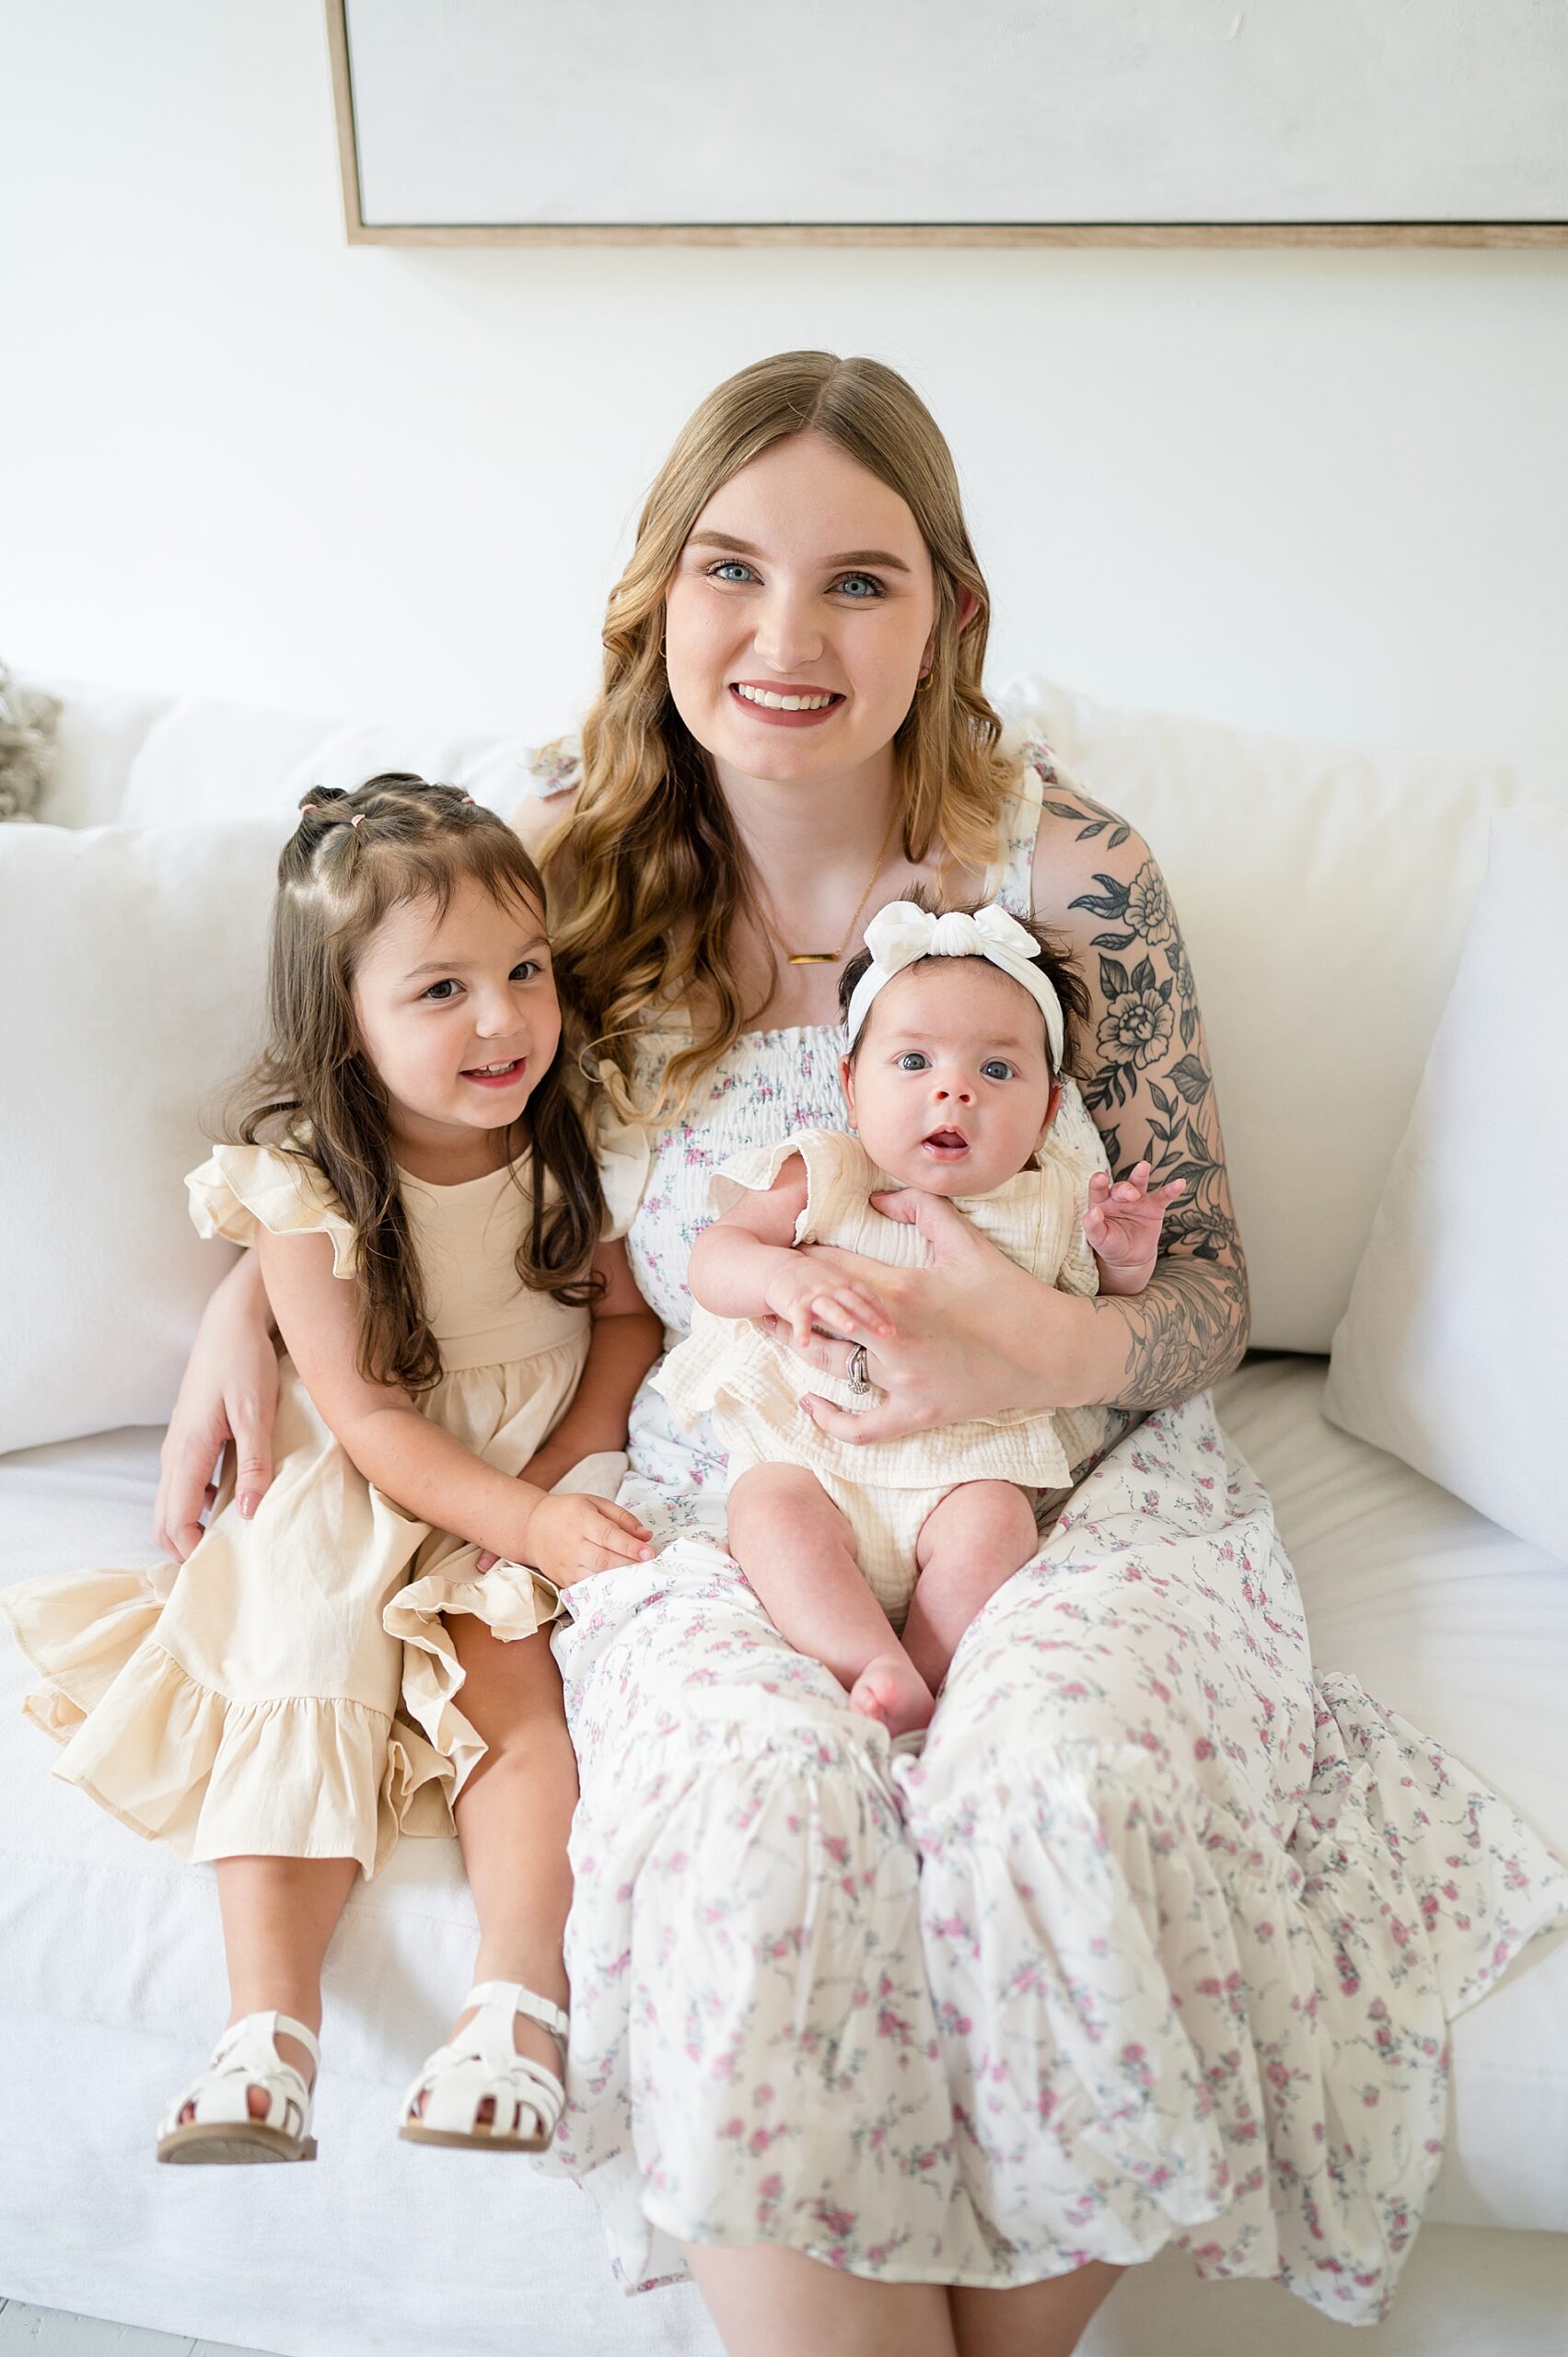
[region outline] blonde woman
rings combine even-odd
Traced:
[[[671,1330],[688,1327],[687,1257],[710,1212],[706,1173],[732,1152],[839,1122],[837,980],[875,911],[917,888],[1040,919],[1082,963],[1094,1000],[1081,1086],[1115,1171],[1186,1179],[1153,1282],[1138,1297],[1074,1298],[1028,1277],[930,1196],[885,1203],[923,1231],[930,1265],[902,1271],[823,1248],[815,1422],[854,1439],[1017,1410],[1108,1408],[1112,1438],[1028,1564],[994,1596],[958,1646],[922,1757],[898,1756],[825,1667],[788,1648],[723,1550],[725,1465],[645,1385],[633,1410],[628,1506],[655,1531],[658,1559],[580,1584],[556,1645],[579,1762],[568,2110],[555,2149],[598,2196],[621,2280],[635,2286],[690,2265],[734,2357],[900,2350],[919,2357],[1062,2357],[1124,2266],[1179,2240],[1210,2272],[1275,2275],[1330,2315],[1368,2321],[1384,2308],[1442,2148],[1444,2013],[1476,1997],[1552,1910],[1551,1864],[1506,1807],[1341,1677],[1315,1686],[1298,1596],[1264,1494],[1216,1426],[1206,1389],[1244,1351],[1248,1298],[1200,1010],[1179,926],[1146,844],[1052,769],[1045,749],[1006,747],[981,687],[988,609],[946,444],[909,385],[877,363],[798,352],[743,370],[700,406],[655,483],[606,621],[605,686],[577,747],[555,748],[518,822],[546,869],[558,973],[583,1055],[649,1155],[628,1248],[640,1288]],[[216,1445],[233,1435],[244,1489],[265,1486],[272,1378],[257,1278],[242,1268],[214,1300],[167,1450],[160,1527],[185,1551]],[[505,1647],[469,1643],[465,1706],[482,1732]],[[844,1283],[870,1287],[882,1308],[855,1324],[830,1298]]]

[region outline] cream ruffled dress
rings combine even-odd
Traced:
[[[720,1318],[693,1303],[691,1335],[674,1347],[649,1379],[684,1426],[711,1412],[731,1478],[758,1464],[792,1464],[812,1471],[850,1520],[863,1576],[895,1622],[900,1622],[915,1584],[914,1540],[929,1512],[957,1484],[989,1480],[1009,1481],[1039,1493],[1066,1489],[1076,1468],[1103,1445],[1108,1422],[1102,1411],[1013,1411],[920,1432],[903,1438],[853,1445],[822,1432],[800,1412],[799,1399],[809,1390],[859,1413],[877,1400],[822,1373],[753,1321]],[[1050,1131],[1031,1165],[984,1194],[955,1199],[954,1206],[981,1235],[1032,1276],[1082,1296],[1098,1292],[1096,1264],[1081,1226],[1092,1173],[1109,1169],[1099,1136],[1069,1078]],[[807,1128],[772,1145],[745,1149],[721,1163],[708,1182],[711,1206],[721,1213],[748,1190],[765,1191],[793,1156],[804,1161],[808,1190],[794,1241],[829,1245],[901,1268],[928,1265],[931,1250],[917,1226],[883,1216],[869,1199],[901,1183],[874,1163],[855,1135]]]
[[[505,1640],[526,1638],[558,1614],[558,1595],[536,1571],[505,1560],[480,1575],[476,1549],[412,1517],[362,1477],[331,1433],[286,1357],[274,1435],[276,1474],[250,1522],[240,1517],[226,1480],[206,1532],[185,1563],[46,1577],[9,1588],[0,1606],[42,1682],[24,1708],[64,1748],[54,1770],[138,1831],[196,1861],[246,1854],[355,1858],[367,1876],[385,1860],[400,1833],[450,1833],[450,1805],[485,1748],[456,1701],[464,1677],[443,1616],[470,1611]],[[530,1157],[463,1185],[434,1186],[403,1173],[401,1190],[444,1372],[420,1409],[491,1466],[516,1476],[535,1454],[572,1401],[587,1354],[590,1314],[520,1285],[513,1258],[530,1207]],[[337,1278],[355,1276],[355,1233],[315,1165],[274,1147],[222,1146],[186,1181],[198,1230],[249,1245],[259,1232],[329,1235]],[[615,1235],[634,1209],[642,1163],[604,1151],[598,1158]],[[587,1458],[557,1486],[613,1496],[624,1457]]]

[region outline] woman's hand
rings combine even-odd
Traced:
[[[155,1544],[183,1562],[203,1536],[202,1515],[215,1497],[215,1469],[224,1450],[233,1446],[239,1511],[249,1519],[273,1479],[272,1437],[279,1394],[278,1361],[254,1252],[248,1254],[208,1300],[163,1445],[153,1529]]]
[[[850,1411],[813,1394],[802,1401],[803,1411],[823,1433],[854,1445],[891,1438],[970,1418],[1083,1404],[1088,1397],[1088,1323],[1095,1306],[1031,1278],[977,1234],[947,1202],[911,1189],[873,1198],[878,1212],[918,1227],[933,1256],[926,1268],[897,1269],[828,1247],[801,1247],[811,1260],[827,1265],[822,1283],[838,1295],[847,1283],[874,1289],[887,1314],[879,1328],[865,1319],[843,1326],[841,1339],[815,1335],[804,1355],[829,1374],[842,1377],[854,1343],[867,1347],[866,1376],[885,1399],[864,1412]],[[1007,1336],[1027,1321],[1030,1337],[1028,1355],[1016,1362],[1007,1350]],[[782,1321],[768,1320],[767,1329],[781,1341],[789,1339]],[[1042,1384],[1041,1364],[1053,1371]]]

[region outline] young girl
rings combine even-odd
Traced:
[[[772,1318],[803,1351],[815,1326],[891,1331],[877,1297],[832,1270],[833,1248],[910,1267],[926,1257],[918,1229],[877,1206],[878,1192],[901,1187],[948,1198],[991,1242],[1035,1276],[1077,1294],[1141,1292],[1155,1267],[1165,1209],[1183,1189],[1179,1178],[1150,1192],[1146,1163],[1113,1190],[1104,1151],[1069,1076],[1066,1008],[1086,1016],[1084,985],[1042,934],[996,905],[940,914],[909,900],[882,909],[840,982],[848,1039],[840,1076],[856,1137],[817,1129],[731,1157],[711,1181],[721,1213],[691,1254],[693,1329],[653,1379],[685,1421],[711,1409],[729,1460],[728,1545],[788,1642],[821,1660],[851,1690],[852,1704],[900,1736],[926,1726],[958,1639],[990,1596],[1038,1551],[1036,1503],[1103,1443],[1103,1418],[1086,1411],[1018,1412],[857,1446],[826,1434],[801,1412],[800,1393],[824,1390],[852,1411],[872,1404],[862,1354],[848,1384],[830,1385],[755,1321]]]
[[[281,859],[271,947],[269,1042],[250,1078],[238,1134],[187,1180],[199,1229],[256,1246],[285,1346],[275,1480],[249,1519],[228,1490],[188,1561],[159,1574],[106,1572],[13,1588],[4,1608],[45,1682],[28,1708],[65,1746],[56,1771],[140,1831],[216,1868],[234,2011],[209,2065],[162,2121],[157,2157],[177,2163],[308,2159],[323,1955],[356,1869],[372,1875],[404,1829],[459,1832],[480,1918],[479,1964],[462,2019],[409,2092],[401,2132],[417,2141],[528,2152],[548,2144],[562,2107],[567,1836],[576,1779],[546,1631],[568,1582],[651,1553],[637,1518],[589,1492],[613,1488],[632,1393],[658,1349],[659,1326],[637,1295],[558,1056],[561,1025],[537,871],[507,825],[455,789],[389,773],[347,795],[316,788]],[[627,1194],[607,1155],[607,1191]]]

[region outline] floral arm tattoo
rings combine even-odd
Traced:
[[[1187,1187],[1166,1217],[1159,1260],[1144,1293],[1103,1303],[1101,1314],[1120,1317],[1131,1335],[1126,1376],[1115,1405],[1148,1411],[1190,1397],[1234,1368],[1246,1348],[1249,1326],[1247,1270],[1233,1212],[1207,1050],[1191,962],[1162,876],[1147,846],[1132,829],[1063,776],[1038,743],[1027,754],[1045,779],[1044,810],[1036,870],[1037,915],[1069,948],[1089,989],[1094,1013],[1079,1041],[1077,1062],[1084,1102],[1098,1128],[1114,1177],[1121,1178],[1142,1159],[1152,1165],[1151,1186],[1181,1177]]]

